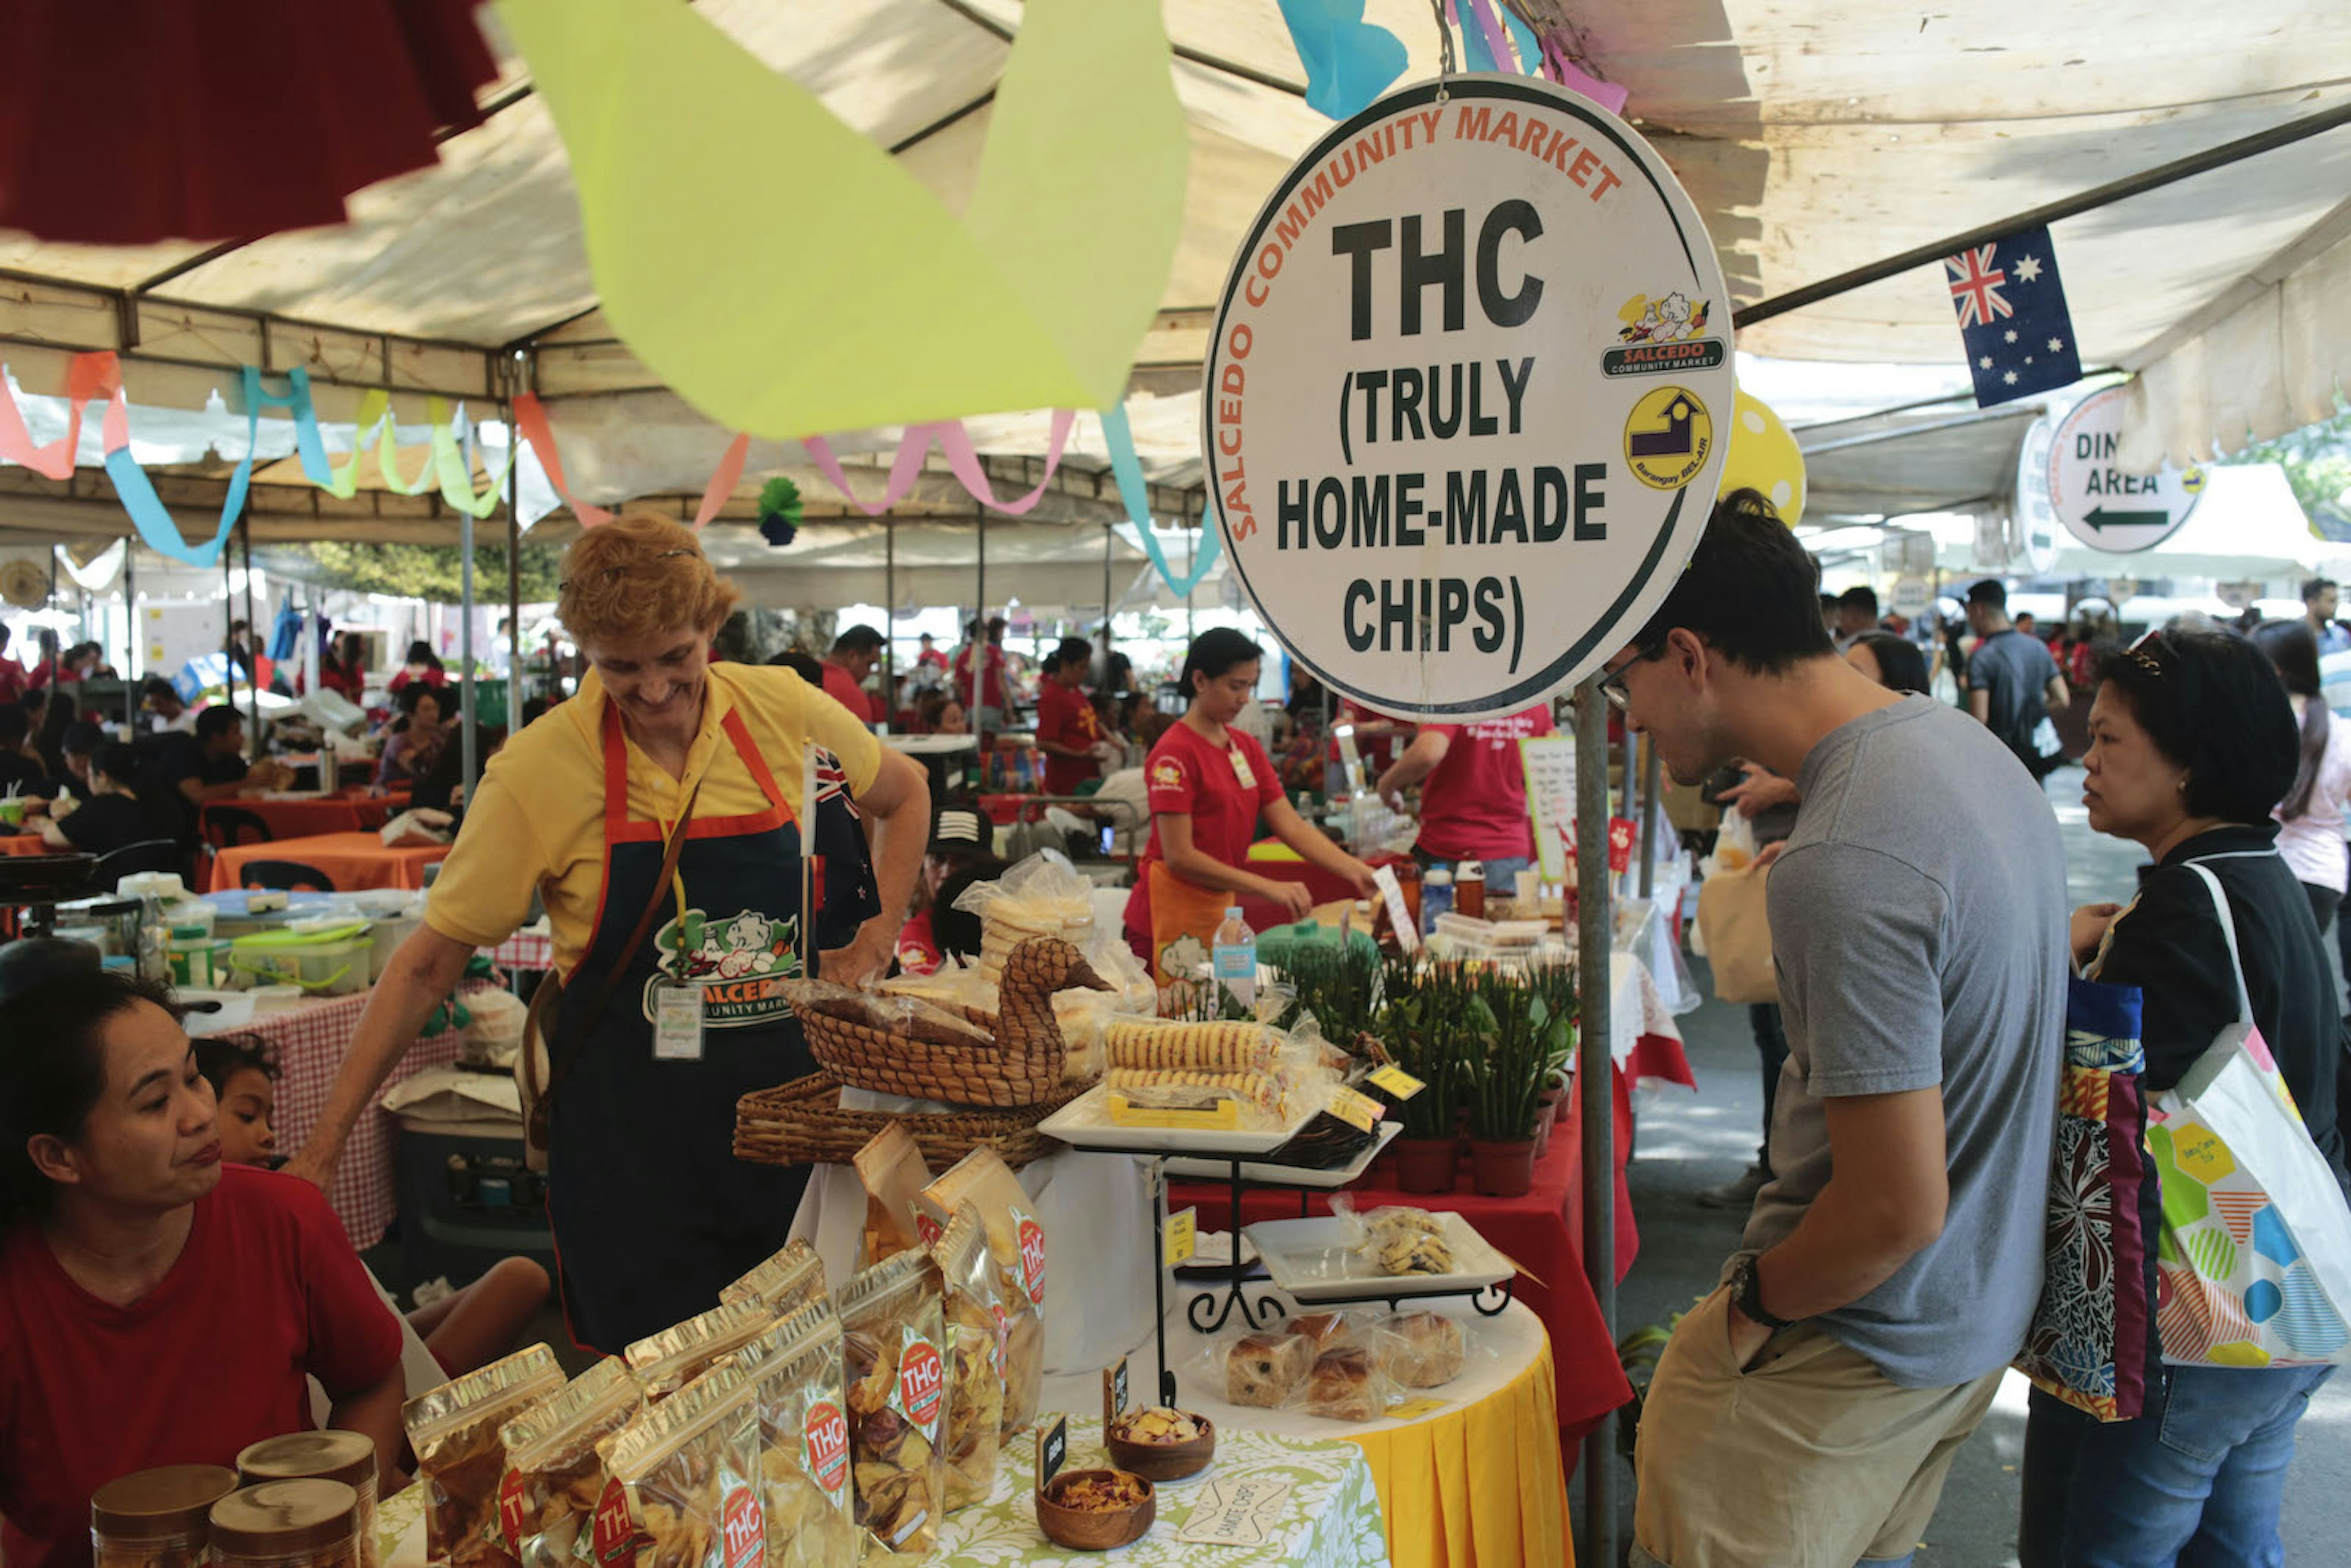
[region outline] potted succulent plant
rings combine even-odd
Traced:
[[[1426,1194],[1449,1191],[1453,1187],[1460,1155],[1460,1009],[1449,985],[1433,971],[1417,971],[1400,962],[1391,962],[1384,977],[1384,1002],[1379,1032],[1388,1051],[1401,1067],[1426,1085],[1397,1110],[1401,1131],[1390,1145],[1398,1186],[1403,1191]]]
[[[1541,1089],[1563,1059],[1574,1027],[1535,988],[1521,980],[1492,976],[1480,977],[1481,1024],[1491,1020],[1482,1049],[1467,1057],[1467,1075],[1470,1082],[1470,1152],[1473,1184],[1479,1193],[1500,1197],[1522,1196],[1531,1187]]]

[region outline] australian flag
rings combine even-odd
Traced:
[[[1944,258],[1945,276],[1958,318],[1980,408],[2070,385],[2082,377],[2081,366],[2048,228],[2044,226],[2011,235]]]

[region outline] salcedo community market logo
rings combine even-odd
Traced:
[[[1273,190],[1237,254],[1215,317],[1203,392],[1203,428],[1213,507],[1236,574],[1263,621],[1289,652],[1334,691],[1395,717],[1472,721],[1515,712],[1597,668],[1661,603],[1707,524],[1727,444],[1710,428],[1734,400],[1724,287],[1712,242],[1672,172],[1636,131],[1586,99],[1535,79],[1480,76],[1403,88],[1324,135]]]
[[[714,919],[699,909],[690,909],[665,924],[655,936],[656,973],[644,988],[643,1011],[648,1022],[655,1020],[659,988],[699,982],[704,995],[704,1023],[706,1028],[741,1027],[775,1021],[789,1016],[780,982],[800,976],[798,916],[777,918],[752,910]]]

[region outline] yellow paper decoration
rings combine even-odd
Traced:
[[[1754,488],[1771,501],[1782,521],[1793,528],[1802,515],[1806,492],[1804,458],[1797,441],[1772,410],[1741,388],[1737,392],[1720,489],[1725,494],[1741,488]]]
[[[1012,410],[1114,405],[1164,290],[1182,225],[1187,141],[1159,5],[1119,0],[1030,0],[997,96],[970,204],[960,221],[881,149],[676,0],[505,0],[500,8],[565,139],[602,308],[622,338],[664,380],[721,425],[768,438]]]

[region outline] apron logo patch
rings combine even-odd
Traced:
[[[646,985],[643,1004],[648,1022],[655,1018],[656,992],[661,986],[699,983],[704,993],[705,1028],[720,1028],[765,1023],[790,1016],[779,982],[800,976],[798,916],[777,919],[755,911],[741,911],[729,917],[713,917],[695,908],[664,925],[653,939],[658,956],[654,977]]]

